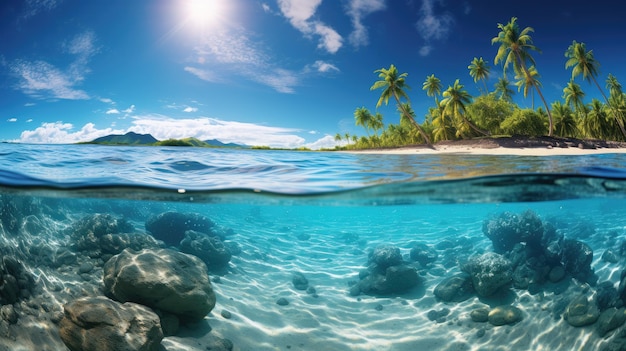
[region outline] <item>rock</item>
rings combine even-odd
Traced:
[[[619,261],[617,254],[610,249],[606,249],[608,250],[605,250],[601,257],[603,261],[611,263],[618,263]]]
[[[509,324],[513,324],[517,322],[522,320],[523,316],[522,312],[519,308],[508,305],[496,307],[490,310],[488,314],[488,319],[489,323],[495,326],[500,326]]]
[[[140,351],[155,351],[160,349],[160,344],[163,337],[158,316],[152,311],[144,306],[130,302],[122,304],[104,297],[89,297],[76,300],[64,306],[64,316],[59,325],[59,335],[68,348],[73,351],[89,351],[106,350],[129,351],[135,350]]]
[[[358,285],[360,292],[373,295],[383,295],[403,293],[418,285],[419,281],[419,277],[415,268],[407,265],[397,265],[386,268],[384,275],[377,272],[372,272],[361,280]]]
[[[418,262],[421,266],[425,266],[435,261],[438,256],[436,251],[432,248],[422,243],[417,243],[411,248],[410,255],[411,260]]]
[[[232,317],[232,313],[226,310],[222,310],[221,313],[220,313],[223,318],[227,319],[231,319]]]
[[[276,302],[277,305],[281,306],[285,306],[289,304],[289,301],[285,298],[281,298],[283,297],[279,298]]]
[[[92,271],[94,267],[94,265],[90,262],[84,262],[79,266],[78,271],[78,273],[81,274],[88,273]]]
[[[180,250],[185,253],[193,255],[198,257],[205,262],[210,270],[227,266],[232,256],[230,251],[218,237],[211,237],[206,234],[192,230],[185,231],[184,237],[180,242]]]
[[[19,318],[19,316],[15,310],[14,306],[10,304],[6,304],[8,305],[3,305],[0,309],[0,315],[2,319],[6,321],[10,324],[16,324]]]
[[[381,245],[377,247],[370,253],[368,261],[371,264],[375,264],[379,270],[384,271],[388,267],[401,264],[403,261],[401,253],[399,248],[391,245]]]
[[[548,277],[549,281],[553,283],[556,283],[562,280],[565,276],[565,270],[562,265],[557,265],[553,267],[550,270]]]
[[[564,314],[564,319],[571,325],[575,327],[580,327],[591,324],[595,323],[598,318],[600,313],[598,309],[595,304],[590,304],[586,296],[582,295],[573,300],[567,307]]]
[[[499,289],[510,284],[512,280],[512,274],[510,261],[505,258],[501,255],[496,253],[488,252],[481,255],[471,257],[469,261],[461,268],[472,277],[472,284],[478,295],[485,297],[491,296]]]
[[[182,322],[196,322],[203,319],[215,306],[216,298],[206,271],[206,265],[197,257],[168,249],[146,249],[136,252],[127,249],[112,258],[104,265],[104,290],[107,295],[121,302],[131,301],[174,314],[180,318]]]
[[[35,281],[32,274],[26,269],[23,264],[12,256],[8,255],[1,256],[0,265],[0,305],[12,304],[28,297],[35,285]]]
[[[129,233],[134,231],[134,227],[129,222],[124,219],[118,219],[108,214],[94,214],[85,217],[73,223],[68,230],[73,242],[72,246],[78,251],[93,250],[100,250],[100,238],[106,234]]]
[[[439,299],[445,302],[460,302],[468,299],[474,292],[470,275],[466,273],[461,273],[445,279],[436,286],[434,290],[434,295]]]
[[[474,322],[483,323],[488,321],[489,319],[489,314],[490,310],[487,308],[479,308],[472,310],[470,313],[470,317]]]
[[[596,325],[599,335],[603,337],[609,332],[623,325],[626,320],[626,308],[618,308],[612,307],[602,312],[598,318]]]
[[[193,213],[165,212],[149,218],[146,222],[145,226],[147,231],[151,233],[154,237],[166,243],[167,245],[176,246],[184,239],[186,231],[191,230],[204,233],[209,234],[215,225],[213,221],[206,217],[199,214]]]
[[[487,220],[483,222],[483,233],[491,240],[496,253],[503,253],[509,251],[518,243],[525,243],[530,246],[540,246],[544,231],[543,223],[539,217],[532,211],[528,210],[520,215],[516,215],[508,212],[504,212],[497,217]]]
[[[617,306],[619,297],[617,290],[612,282],[607,281],[598,284],[596,288],[596,293],[595,300],[596,304],[601,312],[613,306]]]
[[[309,283],[307,278],[303,274],[299,272],[295,272],[293,275],[292,279],[292,283],[297,290],[307,290],[309,286],[308,285]]]
[[[593,257],[593,250],[586,244],[577,240],[565,239],[563,245],[562,260],[565,270],[581,281],[586,281],[592,274],[591,264]]]
[[[99,238],[99,247],[103,254],[109,254],[113,255],[118,254],[127,248],[136,251],[143,250],[141,249],[157,248],[163,246],[155,238],[150,235],[141,233],[123,233],[119,234],[106,234]]]
[[[439,323],[445,322],[445,318],[450,312],[449,308],[444,308],[440,310],[430,310],[427,314],[427,318],[431,321],[435,321]]]

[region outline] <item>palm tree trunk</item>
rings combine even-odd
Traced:
[[[398,106],[402,112],[414,125],[422,136],[426,142],[427,145],[432,147],[432,145],[428,137],[424,131],[414,119],[408,112],[401,103],[398,96],[394,92],[394,97],[396,101]]]
[[[536,89],[540,97],[543,102],[547,112],[549,119],[549,136],[553,136],[553,127],[554,129],[552,115],[550,111],[549,107],[540,89],[535,83],[534,80],[532,83],[534,88]],[[524,62],[518,52],[516,52],[516,55],[518,60],[521,64],[522,68],[528,78],[529,74],[529,73]]]
[[[592,77],[594,82],[604,98],[606,103],[613,111],[613,116],[621,130],[623,136],[626,138],[626,130],[620,118],[618,118],[618,114],[617,112],[609,102],[607,97],[599,85],[597,81],[593,75]]]

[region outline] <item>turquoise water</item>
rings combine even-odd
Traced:
[[[186,216],[180,227],[198,217],[211,222],[211,230],[194,227],[202,236],[219,237],[232,255],[226,264],[217,265],[202,249],[193,253],[206,262],[217,303],[202,321],[184,324],[160,342],[165,350],[331,350],[603,350],[619,343],[623,322],[601,336],[597,320],[581,327],[571,325],[564,316],[571,302],[582,295],[598,306],[598,314],[621,308],[620,277],[625,261],[626,155],[615,154],[545,157],[446,155],[392,155],[187,148],[115,147],[84,145],[0,145],[0,150],[0,183],[1,199],[0,254],[20,261],[21,271],[10,273],[5,262],[4,282],[0,282],[0,304],[7,306],[0,322],[0,350],[67,350],[58,333],[65,306],[78,298],[107,295],[103,280],[106,262],[123,249],[163,248],[190,253],[174,234],[156,235],[148,223],[166,212]],[[533,268],[529,279],[514,278],[487,297],[475,292],[464,301],[444,301],[433,292],[445,279],[460,273],[473,258],[495,251],[484,227],[506,212],[520,219],[528,212],[546,228],[540,245],[548,246],[549,227],[562,238],[586,244],[593,252],[590,262],[575,266],[592,269],[581,275],[563,255],[540,264],[547,254],[527,253],[526,261],[509,252],[499,252],[517,267]],[[414,286],[398,291],[366,291],[362,281],[375,273],[371,253],[384,247],[396,249],[411,274],[400,280],[418,279]],[[471,319],[471,311],[482,308],[492,311],[499,306],[515,306],[524,318],[501,326]],[[417,244],[425,246],[435,259],[420,263],[411,254]],[[8,294],[7,273],[17,277],[20,293]],[[296,288],[293,279],[295,272],[307,277],[309,290]],[[550,273],[556,266],[567,268],[563,278],[551,280]],[[530,240],[519,239],[521,247],[531,247]],[[603,294],[609,284],[616,292]],[[191,228],[169,228],[170,233]],[[609,303],[597,302],[602,294]],[[17,318],[5,317],[13,310]],[[287,305],[276,303],[282,297]],[[525,235],[519,227],[517,237]]]

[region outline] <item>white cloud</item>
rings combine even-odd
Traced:
[[[336,141],[334,137],[330,135],[325,135],[325,136],[311,143],[306,144],[305,146],[312,150],[327,149],[331,149],[338,145],[340,146],[347,142],[340,141],[342,142],[340,142]]]
[[[99,99],[101,102],[113,105],[115,105],[115,103],[112,99],[108,98],[99,98]]]
[[[193,107],[189,107],[189,106],[184,109],[183,108],[183,112],[185,112],[189,113],[198,111],[198,108]]]
[[[215,75],[213,72],[207,70],[186,66],[188,67],[184,67],[184,70],[194,75],[203,80],[210,82],[219,82],[219,80]]]
[[[171,138],[195,137],[201,140],[216,139],[226,143],[232,142],[249,145],[261,145],[275,147],[295,148],[303,145],[306,140],[295,134],[300,131],[295,129],[268,126],[249,123],[226,121],[204,117],[189,119],[175,119],[164,116],[152,115],[148,116],[135,117],[133,124],[128,130],[138,133],[148,133],[160,140]]]
[[[81,77],[75,77],[58,69],[49,63],[42,61],[36,61],[32,62],[17,60],[10,66],[10,70],[18,77],[19,81],[16,87],[26,94],[36,98],[48,98],[48,97],[73,100],[88,99],[87,93],[74,87]]]
[[[313,69],[317,71],[322,73],[326,73],[334,71],[339,72],[340,70],[334,65],[324,61],[320,60],[317,60],[312,66]]]
[[[127,114],[133,113],[135,110],[135,106],[134,104],[132,105],[128,108],[122,111],[123,112]]]
[[[419,50],[419,54],[422,56],[428,56],[432,50],[432,46],[430,45],[423,45]]]
[[[10,118],[6,121],[9,122],[17,122],[17,118]]]
[[[33,121],[33,119],[27,119],[26,122],[29,123]]]
[[[321,3],[321,0],[278,0],[279,7],[282,13],[296,29],[303,33],[307,37],[316,35],[320,37],[318,47],[323,49],[330,53],[335,53],[341,48],[343,39],[334,29],[320,21],[311,19],[315,13],[318,7]]]
[[[112,109],[110,109],[105,112],[107,114],[119,114],[120,112],[120,111],[114,108]]]
[[[35,106],[37,104],[33,103],[25,103],[24,106],[27,107]]]
[[[420,51],[421,56],[425,56],[429,54],[431,50],[431,45],[432,41],[443,40],[447,38],[455,22],[453,17],[449,13],[439,14],[435,14],[434,3],[435,5],[436,0],[423,0],[419,14],[419,18],[416,24],[417,30],[420,35],[424,40],[425,44]]]
[[[369,43],[367,28],[362,23],[363,18],[372,13],[378,11],[385,9],[385,0],[350,0],[347,12],[351,19],[353,27],[353,30],[349,37],[349,41],[354,47],[365,46]]]
[[[25,6],[24,13],[22,17],[23,19],[27,19],[34,16],[40,12],[49,11],[55,8],[58,4],[62,2],[62,0],[25,0]]]
[[[70,143],[74,143],[84,141],[90,141],[102,136],[113,134],[118,134],[122,132],[121,130],[115,130],[111,128],[101,129],[96,129],[94,123],[87,123],[79,130],[73,131],[74,127],[71,123],[55,122],[53,123],[44,123],[39,127],[33,130],[26,130],[22,132],[19,141],[23,143],[49,144]]]
[[[86,74],[90,72],[87,66],[90,57],[98,51],[94,45],[95,36],[92,32],[88,31],[77,35],[68,42],[63,45],[67,53],[76,56],[66,70],[62,70],[47,62],[40,60],[35,61],[15,60],[9,67],[10,71],[19,79],[16,87],[26,94],[36,98],[53,98],[73,100],[89,99],[89,95],[84,91],[76,88],[76,86],[85,79]]]

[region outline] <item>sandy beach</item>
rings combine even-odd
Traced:
[[[431,148],[425,145],[418,145],[406,147],[359,150],[354,150],[349,152],[369,154],[461,154],[484,155],[507,155],[530,156],[550,156],[585,155],[615,153],[626,153],[626,143],[591,140],[583,140],[570,138],[540,137],[527,138],[523,137],[502,137],[497,138],[462,140],[436,142]]]

